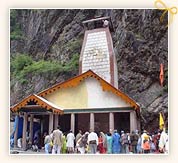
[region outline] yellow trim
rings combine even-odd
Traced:
[[[22,107],[26,106],[28,102],[33,101],[37,104],[35,105],[38,105],[47,110],[50,110],[51,109],[53,113],[59,114],[63,114],[63,111],[55,108],[51,106],[52,105],[46,103],[36,96],[35,95],[31,95],[29,96],[21,101],[21,102],[10,108],[12,112],[16,112],[20,110]]]

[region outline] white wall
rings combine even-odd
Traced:
[[[113,92],[103,91],[101,86],[99,82],[95,79],[93,78],[89,78],[85,80],[87,86],[88,98],[88,108],[97,108],[114,107],[128,107],[131,106],[124,101],[118,96],[112,93]]]

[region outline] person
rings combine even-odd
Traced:
[[[35,132],[33,144],[32,146],[32,150],[33,150],[37,152],[38,152],[40,148],[40,130],[38,130]]]
[[[103,154],[104,153],[106,152],[104,146],[105,137],[104,139],[103,136],[102,132],[101,131],[98,139],[98,147],[99,153]]]
[[[95,154],[97,152],[98,138],[97,134],[95,133],[93,129],[90,129],[90,134],[89,132],[88,139],[89,149],[91,154]]]
[[[107,154],[112,154],[112,134],[110,132],[106,134],[107,144]]]
[[[124,153],[129,153],[129,142],[127,133],[124,133],[124,131],[121,131],[121,146],[122,144],[121,148],[121,152]]]
[[[52,135],[53,145],[52,154],[60,154],[62,145],[62,134],[63,136],[61,129],[60,131],[60,126],[58,126],[56,130],[54,130]]]
[[[10,148],[11,150],[14,146],[14,138],[12,136],[10,139]]]
[[[18,148],[22,148],[22,138],[18,138],[17,142],[17,146]]]
[[[149,136],[147,134],[144,138],[143,145],[143,153],[147,154],[150,153],[150,147]]]
[[[67,135],[67,143],[66,144],[67,148],[67,152],[70,153],[74,153],[74,143],[75,137],[73,133],[72,134],[72,130],[70,130],[70,131]]]
[[[76,136],[75,141],[76,143],[82,136],[82,132],[83,131],[79,130]]]
[[[132,131],[132,134],[130,136],[131,145],[131,149],[133,153],[137,153],[137,143],[139,138],[138,133],[137,135],[135,131]]]
[[[137,146],[136,149],[137,147],[137,152],[138,154],[142,153],[141,142],[142,142],[140,133],[138,136],[139,137],[137,142]]]
[[[46,155],[47,154],[51,153],[51,144],[52,138],[51,140],[50,134],[49,136],[46,132],[46,135],[44,139],[45,151]]]
[[[88,138],[89,132],[85,132],[84,136],[83,134],[82,137],[77,141],[76,145],[78,149],[78,151],[82,154],[84,154],[86,151]]]
[[[148,137],[147,132],[146,130],[143,130],[143,132],[141,136],[141,144],[142,154],[144,152],[144,148],[143,148],[145,137]]]
[[[160,136],[159,145],[159,149],[160,153],[168,153],[168,135],[163,129]]]
[[[121,148],[120,141],[120,134],[116,131],[118,130],[114,130],[114,132],[112,136],[112,152],[113,154],[117,154],[120,153]]]
[[[156,152],[156,148],[153,138],[150,143],[150,151],[151,153],[155,153]],[[155,135],[151,136],[154,137],[154,136]]]
[[[67,144],[66,140],[67,142],[66,138],[66,134],[65,132],[62,136],[62,144],[61,153],[65,154],[67,151],[67,147],[66,144]]]
[[[106,153],[107,149],[107,140],[106,135],[102,132],[99,133],[101,134],[103,141],[103,145],[105,153]]]
[[[155,153],[159,153],[159,145],[158,147],[159,143],[160,135],[159,129],[158,131],[155,131],[153,136],[152,137],[153,143],[154,141],[155,149]]]
[[[75,146],[76,149],[77,154],[78,153],[78,149],[77,144],[78,140],[82,137],[82,131],[80,129],[77,134],[75,139],[75,143],[76,147]]]

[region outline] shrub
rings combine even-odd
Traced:
[[[17,72],[17,73],[22,70],[25,69],[23,68],[33,63],[33,61],[31,57],[29,55],[25,54],[15,54],[17,55],[13,58],[12,56],[11,61],[11,71]]]
[[[78,69],[79,56],[78,54],[74,54],[69,62],[68,62],[64,65],[62,65],[59,61],[53,60],[55,61],[47,61],[43,60],[37,61],[33,61],[31,57],[27,55],[21,54],[17,55],[11,59],[11,79],[14,78],[15,78],[20,82],[23,84],[27,83],[27,78],[32,76],[35,75],[43,75],[45,74],[56,75],[60,73],[75,71]]]
[[[25,37],[24,38],[23,33],[20,27],[20,25],[18,21],[18,14],[20,11],[15,9],[11,9],[10,12],[10,39],[13,40],[21,40],[23,39],[24,41]]]

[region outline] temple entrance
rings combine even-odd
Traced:
[[[44,127],[42,127],[43,129],[43,133],[47,132],[48,134],[49,128],[49,115],[42,115],[41,122],[43,124],[40,124]],[[50,134],[50,133],[49,132],[49,134]]]
[[[94,124],[95,128],[95,132],[99,134],[100,131],[101,133],[101,131],[105,133],[107,133],[109,129],[109,114],[107,113],[95,113],[95,123]]]
[[[115,129],[117,129],[120,134],[122,129],[124,132],[129,132],[130,134],[130,112],[122,112],[122,113],[120,112],[118,113],[114,113],[114,123]]]
[[[90,125],[90,114],[88,113],[82,113],[80,114],[75,114],[78,116],[75,116],[75,133],[77,134],[79,129],[80,131],[81,129],[82,133],[85,133],[87,130],[89,133]]]
[[[59,116],[59,122],[61,129],[62,132],[64,133],[68,133],[69,132],[71,128],[70,123],[71,125],[71,114],[66,114]]]

